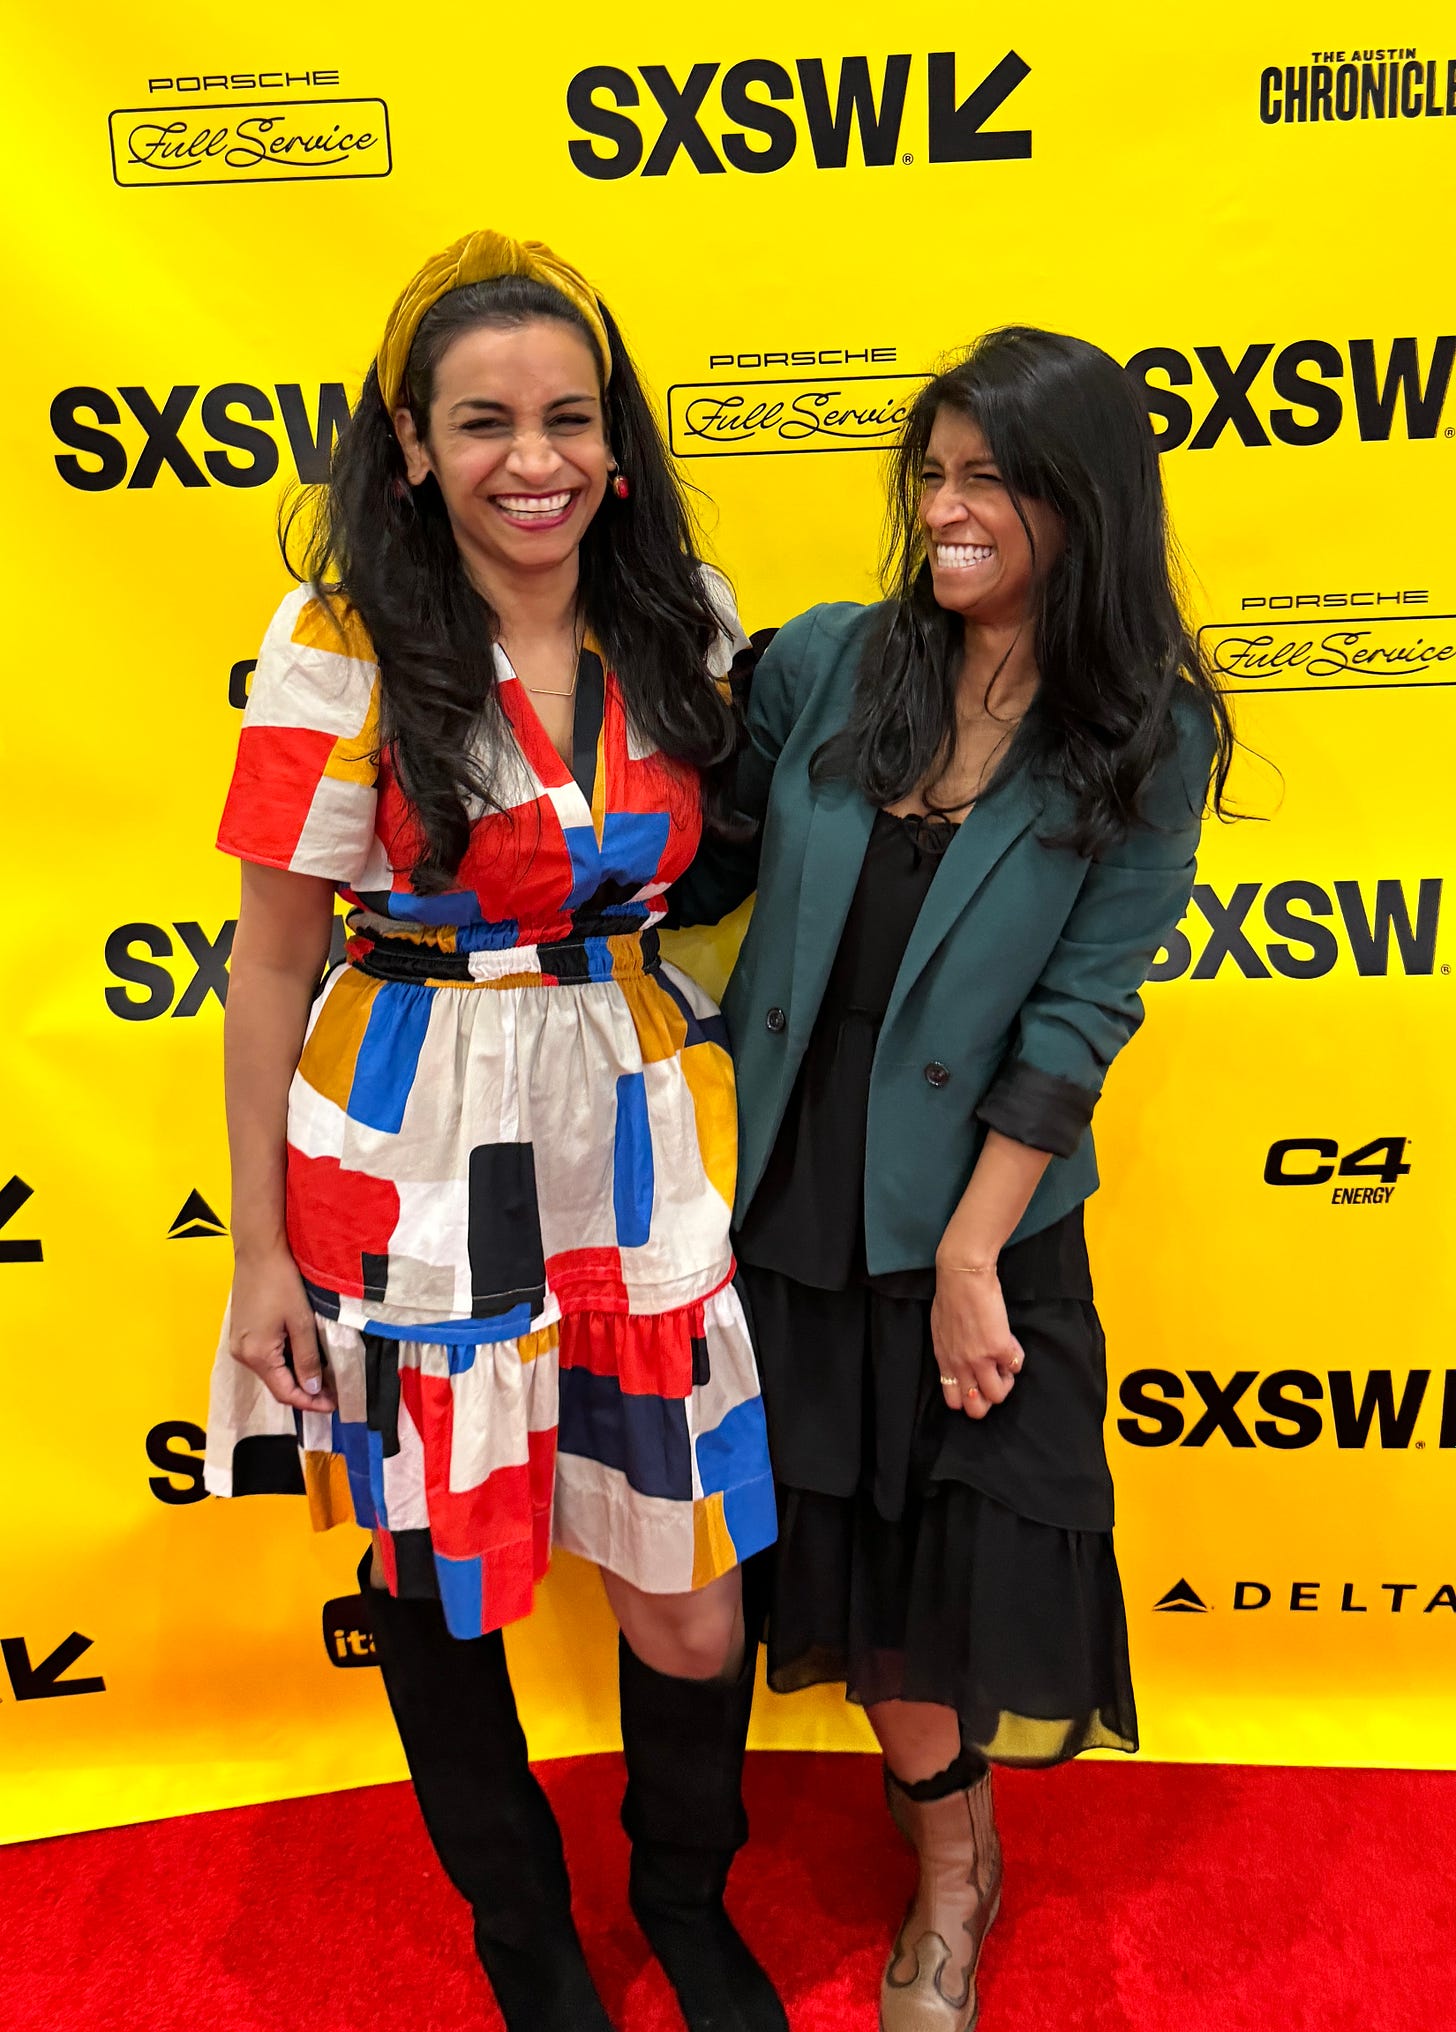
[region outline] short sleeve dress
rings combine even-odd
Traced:
[[[216,1495],[306,1491],[317,1529],[351,1519],[375,1532],[392,1592],[439,1597],[452,1633],[471,1638],[527,1614],[554,1541],[655,1593],[701,1587],[774,1538],[774,1503],[759,1387],[727,1235],[736,1161],[733,1071],[716,1006],[657,951],[665,892],[695,853],[701,826],[697,776],[645,742],[628,718],[616,677],[590,643],[579,661],[572,763],[563,762],[499,649],[499,702],[509,734],[492,760],[499,808],[478,816],[452,892],[421,897],[409,883],[418,834],[379,738],[379,672],[363,624],[302,587],[281,602],[256,668],[218,843],[228,854],[331,881],[349,907],[347,961],[329,975],[315,1002],[288,1106],[286,1228],[337,1388],[337,1413],[295,1415],[228,1356],[226,1324],[213,1376],[205,1484]]]

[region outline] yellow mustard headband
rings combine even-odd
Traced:
[[[393,412],[404,399],[406,368],[411,345],[424,315],[447,293],[469,284],[505,276],[527,276],[554,288],[580,312],[592,334],[600,356],[604,383],[611,375],[610,347],[599,298],[581,274],[539,241],[520,242],[488,229],[464,237],[426,262],[400,295],[390,314],[376,360],[378,382],[386,409]]]

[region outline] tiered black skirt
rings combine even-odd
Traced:
[[[776,1270],[742,1265],[761,1367],[780,1508],[779,1546],[767,1556],[769,1683],[780,1692],[840,1681],[853,1702],[930,1701],[957,1711],[964,1741],[1005,1764],[1052,1765],[1091,1747],[1135,1751],[1138,1741],[1123,1602],[1112,1537],[1112,1488],[1104,1451],[1105,1359],[1078,1211],[1004,1252],[999,1267],[1011,1325],[1026,1358],[1011,1396],[979,1422],[948,1410],[938,1382],[928,1297],[893,1295],[862,1280],[840,1290],[813,1289]]]

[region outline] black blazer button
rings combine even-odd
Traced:
[[[945,1086],[951,1078],[950,1070],[939,1061],[931,1061],[924,1069],[924,1076],[928,1084],[937,1089]]]
[[[782,1033],[786,1027],[786,1016],[784,1011],[781,1007],[775,1006],[768,1010],[765,1021],[767,1030],[773,1034]]]

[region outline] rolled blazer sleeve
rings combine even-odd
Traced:
[[[1214,748],[1213,727],[1197,701],[1191,698],[1180,710],[1178,747],[1155,770],[1145,797],[1145,820],[1105,858],[1092,862],[1058,942],[1021,1010],[1015,1047],[976,1110],[983,1122],[1014,1140],[1062,1158],[1073,1155],[1091,1119],[1109,1066],[1143,1019],[1142,987],[1162,945],[1187,908],[1195,872],[1195,859]]]
[[[796,678],[817,620],[818,609],[812,609],[779,628],[756,631],[734,659],[729,676],[744,731],[736,763],[734,804],[739,836],[731,838],[706,832],[693,862],[668,893],[666,922],[670,929],[718,922],[744,902],[757,886],[763,826],[775,765],[796,719]]]

